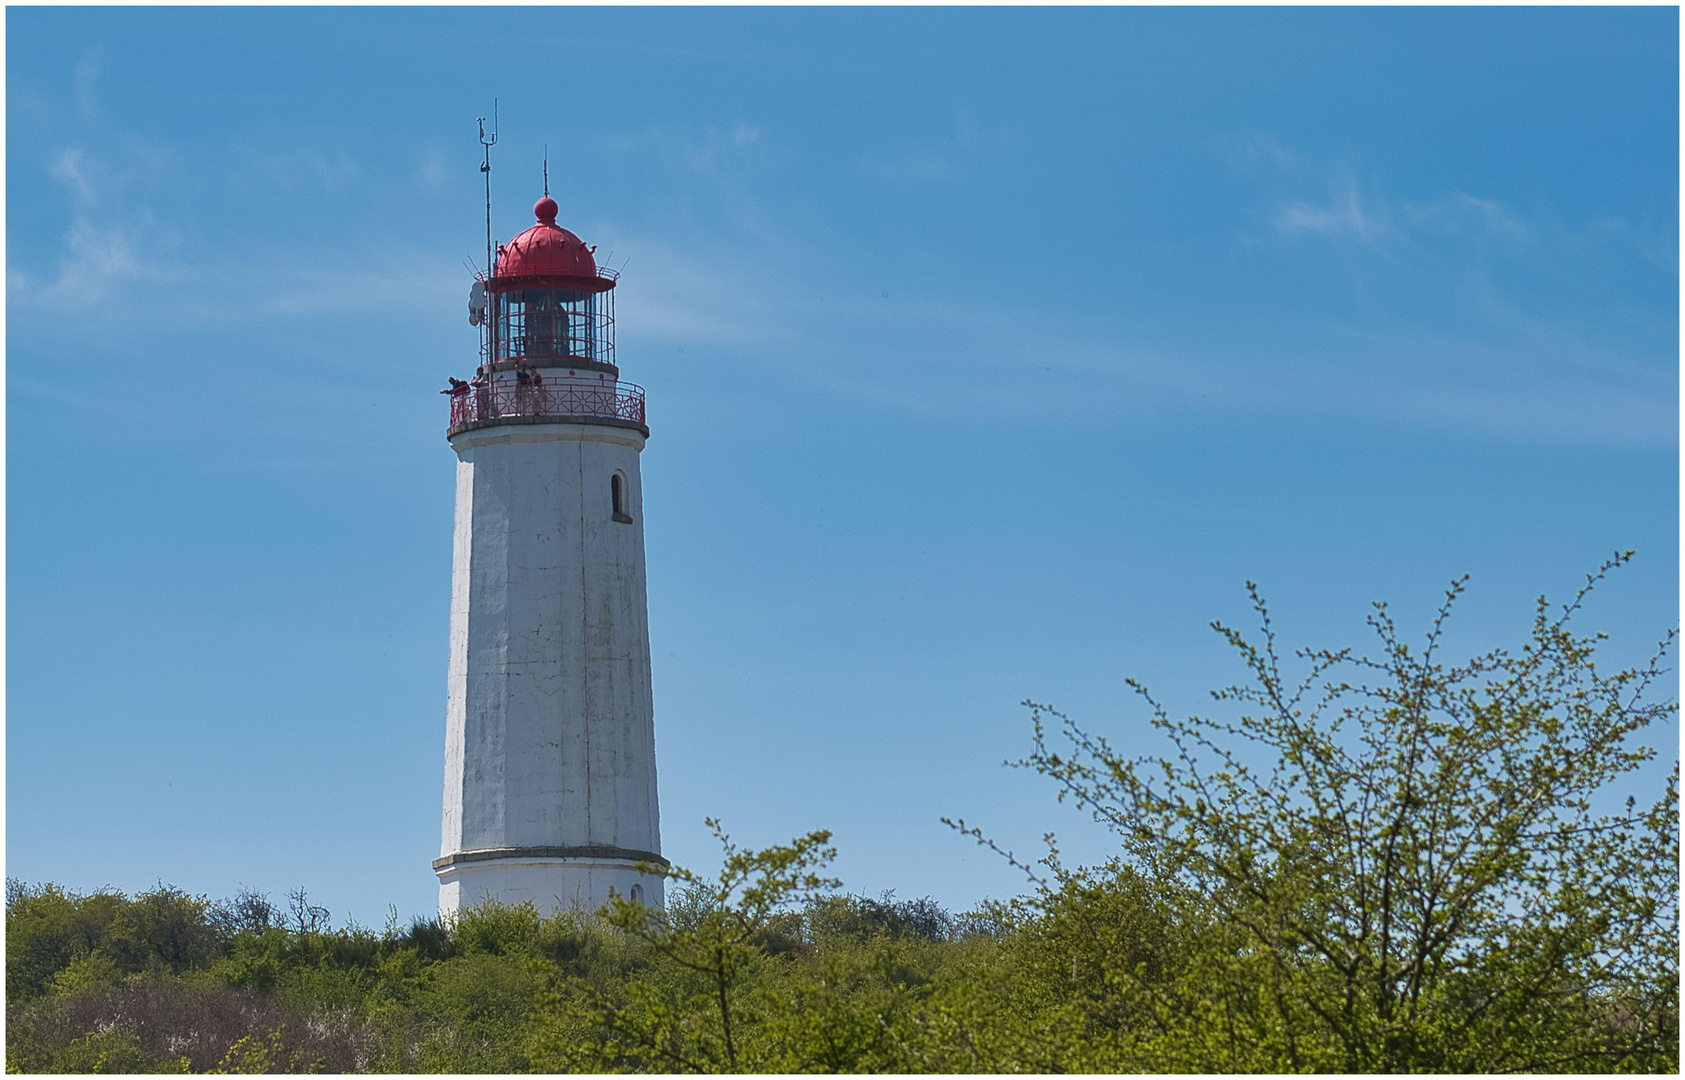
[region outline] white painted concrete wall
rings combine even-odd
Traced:
[[[663,902],[663,879],[656,875],[642,875],[620,862],[604,862],[512,859],[450,868],[440,872],[440,909],[446,916],[491,896],[514,905],[530,900],[542,911],[549,912],[571,907],[593,912],[607,903],[611,889],[623,897],[635,897],[634,887],[641,887],[643,902],[658,906]]]
[[[597,847],[660,853],[639,458],[645,439],[638,430],[592,423],[501,424],[452,437],[458,463],[448,690],[442,857],[504,849]],[[637,874],[631,857],[541,857],[510,851],[504,856],[439,867],[441,909],[446,913],[489,894],[515,903],[530,898],[543,908],[601,905],[611,886],[626,894],[639,883],[647,903],[661,902],[661,878]],[[626,477],[631,524],[612,520],[610,478],[617,469]]]

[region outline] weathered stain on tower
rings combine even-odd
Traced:
[[[489,895],[513,903],[532,899],[541,909],[596,908],[614,891],[653,904],[662,903],[662,877],[638,872],[637,862],[666,865],[660,851],[639,456],[647,438],[643,388],[619,381],[614,352],[613,273],[596,265],[592,248],[556,224],[557,204],[546,194],[534,207],[537,223],[497,250],[493,273],[470,294],[470,320],[483,327],[483,362],[471,383],[452,380],[448,440],[458,456],[448,683],[442,851],[434,866],[440,882],[440,908],[447,914]]]

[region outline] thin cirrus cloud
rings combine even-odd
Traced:
[[[1309,233],[1327,237],[1350,238],[1366,244],[1373,244],[1387,232],[1386,220],[1373,209],[1367,209],[1360,195],[1355,177],[1347,175],[1337,179],[1330,200],[1322,206],[1296,201],[1279,206],[1274,218],[1275,228],[1282,233]]]
[[[1472,232],[1516,242],[1522,242],[1532,238],[1534,232],[1498,202],[1455,191],[1436,201],[1424,204],[1403,203],[1399,208],[1415,224],[1425,229],[1464,234]]]
[[[632,255],[638,287],[624,298],[627,325],[647,339],[707,344],[745,361],[879,407],[973,419],[1103,420],[1166,408],[1195,407],[1265,415],[1335,415],[1555,442],[1666,445],[1676,438],[1672,374],[1604,339],[1597,326],[1574,325],[1504,278],[1515,263],[1565,267],[1570,247],[1497,201],[1454,190],[1426,200],[1390,202],[1349,163],[1321,164],[1266,134],[1231,140],[1220,156],[1264,190],[1319,185],[1325,199],[1275,198],[1268,218],[1277,244],[1307,240],[1353,251],[1359,261],[1334,266],[1335,277],[1360,274],[1373,284],[1366,306],[1309,317],[1285,337],[1237,326],[1229,341],[1178,346],[1162,326],[1146,336],[1122,317],[1056,310],[1017,312],[1006,320],[996,305],[966,298],[962,277],[906,282],[893,300],[881,296],[848,260],[805,245],[754,197],[756,189],[729,154],[707,158],[711,182],[736,192],[735,208],[749,208],[755,229],[732,228],[709,245],[706,261],[689,259],[682,244],[653,245],[622,236],[615,248]],[[756,281],[753,292],[720,287],[721,281]]]
[[[284,245],[255,250],[245,232],[209,240],[198,222],[172,219],[162,192],[176,180],[177,153],[130,137],[100,140],[98,151],[77,145],[56,152],[45,171],[69,196],[69,211],[57,251],[31,265],[13,251],[7,277],[9,304],[22,313],[78,314],[69,332],[108,332],[108,324],[213,327],[269,316],[292,317],[349,311],[372,304],[397,308],[435,306],[456,292],[450,266],[440,260],[404,244],[373,251],[326,252]],[[331,194],[366,179],[357,162],[342,153],[305,149],[292,154],[240,155],[232,171],[245,182],[273,192],[303,187]]]
[[[1333,240],[1350,240],[1374,246],[1405,233],[1498,237],[1511,241],[1525,241],[1533,235],[1526,225],[1499,202],[1454,190],[1427,201],[1393,203],[1372,192],[1366,194],[1356,168],[1346,160],[1321,163],[1293,150],[1271,135],[1255,132],[1216,141],[1216,154],[1230,169],[1261,189],[1275,191],[1283,187],[1319,186],[1327,190],[1323,198],[1274,198],[1269,222],[1278,235],[1306,234]]]
[[[1677,441],[1677,372],[1668,357],[1676,350],[1677,330],[1632,294],[1612,298],[1608,267],[1621,266],[1627,288],[1659,297],[1677,288],[1677,249],[1621,221],[1568,222],[1519,212],[1501,200],[1454,189],[1425,198],[1389,200],[1377,194],[1383,186],[1345,161],[1319,162],[1267,135],[1254,133],[1220,142],[1218,157],[1264,198],[1269,231],[1240,235],[1240,243],[1268,251],[1273,243],[1310,257],[1325,252],[1325,281],[1346,280],[1359,302],[1343,315],[1326,314],[1319,334],[1327,343],[1296,358],[1293,367],[1323,368],[1331,378],[1303,387],[1304,403],[1324,402],[1354,412],[1534,439],[1660,446]],[[1328,192],[1321,200],[1286,194],[1313,184]]]
[[[942,293],[931,281],[887,299],[853,276],[849,264],[804,251],[789,236],[760,249],[742,243],[710,249],[706,262],[689,259],[680,247],[620,236],[615,249],[631,255],[638,287],[623,299],[624,322],[643,340],[702,344],[754,365],[879,408],[981,422],[1020,420],[1099,422],[1166,409],[1212,409],[1263,416],[1337,416],[1474,432],[1527,441],[1663,446],[1677,439],[1673,376],[1638,356],[1592,342],[1544,315],[1530,313],[1470,267],[1443,235],[1496,238],[1504,249],[1533,242],[1536,231],[1497,203],[1454,192],[1435,202],[1379,209],[1362,204],[1354,179],[1328,207],[1305,211],[1302,230],[1328,242],[1359,241],[1406,290],[1428,287],[1462,294],[1470,318],[1458,327],[1330,321],[1296,344],[1268,339],[1193,347],[1146,340],[1127,325],[1064,311],[1022,312],[1005,321],[996,306]],[[758,287],[748,292],[722,283],[753,279]]]
[[[1565,240],[1494,200],[1454,190],[1427,200],[1388,202],[1346,162],[1320,164],[1269,135],[1256,134],[1220,145],[1218,157],[1265,196],[1265,218],[1278,246],[1306,240],[1351,248],[1385,275],[1382,302],[1402,311],[1420,289],[1457,296],[1465,317],[1461,327],[1425,326],[1407,316],[1387,330],[1336,318],[1296,344],[1244,332],[1194,348],[1100,312],[1026,311],[1005,320],[996,306],[966,296],[963,275],[906,282],[893,298],[882,295],[851,260],[804,236],[763,194],[764,155],[783,152],[763,126],[739,121],[687,136],[650,128],[611,147],[666,171],[675,183],[714,208],[713,224],[676,239],[609,221],[590,225],[604,259],[631,270],[620,311],[629,340],[706,346],[741,363],[879,408],[987,422],[1010,418],[1094,422],[1184,406],[1263,415],[1341,415],[1480,430],[1508,437],[1660,445],[1677,438],[1673,376],[1609,346],[1594,347],[1550,311],[1533,310],[1505,292],[1501,271],[1516,260],[1561,270]],[[109,318],[196,322],[349,315],[371,306],[420,314],[460,306],[458,263],[413,242],[375,251],[321,250],[333,239],[258,252],[235,245],[183,247],[183,229],[159,218],[147,195],[169,176],[170,152],[127,141],[107,141],[98,153],[76,147],[58,152],[47,169],[70,197],[71,213],[57,267],[9,268],[10,299],[22,310],[67,310],[95,296],[111,302]],[[270,191],[301,188],[332,195],[382,182],[341,151],[307,149],[242,156],[239,170]],[[439,183],[440,157],[434,151],[405,182]],[[1592,229],[1573,243],[1633,243],[1627,232]],[[204,303],[193,283],[240,283]],[[977,141],[989,133],[961,114],[955,130]],[[1327,193],[1322,199],[1282,196],[1313,184]]]
[[[247,156],[247,167],[250,172],[281,192],[302,189],[333,193],[341,192],[361,178],[364,173],[359,162],[343,151],[325,152],[314,148],[289,153],[253,152]]]
[[[1341,193],[1328,207],[1315,207],[1300,203],[1282,205],[1275,218],[1275,228],[1284,233],[1308,232],[1326,236],[1346,236],[1370,244],[1383,232],[1384,226],[1370,214],[1365,213],[1354,189]]]
[[[447,187],[448,177],[446,166],[446,156],[443,151],[435,149],[423,154],[415,173],[417,182],[428,188],[441,189]]]
[[[134,174],[112,171],[98,157],[75,147],[55,155],[47,172],[71,194],[71,211],[64,235],[63,248],[54,266],[26,269],[13,264],[7,268],[9,302],[22,310],[86,310],[89,302],[110,300],[137,284],[165,284],[184,280],[183,271],[169,263],[167,255],[178,245],[177,231],[162,224],[148,208],[126,206],[122,195]]]
[[[98,80],[104,69],[105,55],[103,47],[97,46],[83,53],[77,64],[74,73],[74,95],[78,111],[84,119],[91,119],[99,113],[97,90]]]

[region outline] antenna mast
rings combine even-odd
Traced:
[[[485,280],[487,289],[495,270],[493,240],[491,228],[490,147],[496,143],[498,135],[497,103],[494,97],[493,131],[488,136],[484,128],[485,117],[477,118],[480,141],[484,149],[484,157],[481,170],[485,177],[487,258]],[[492,315],[496,299],[487,292],[485,317],[481,321],[482,332],[481,349],[485,363],[490,364],[495,361],[496,349],[496,326]]]
[[[481,170],[485,177],[486,206],[487,279],[494,273],[493,256],[493,245],[491,228],[490,149],[496,143],[498,135],[497,102],[494,97],[493,130],[488,138],[484,128],[485,117],[477,118],[480,142],[484,148],[484,159]]]

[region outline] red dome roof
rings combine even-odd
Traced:
[[[531,277],[589,279],[579,284],[595,292],[612,286],[608,279],[600,279],[590,248],[576,235],[556,225],[555,220],[558,209],[556,202],[547,195],[534,204],[534,212],[539,222],[498,248],[494,278]]]

